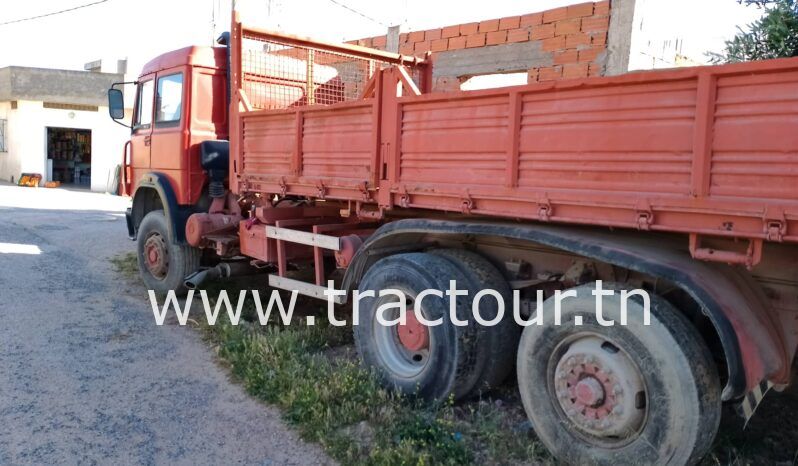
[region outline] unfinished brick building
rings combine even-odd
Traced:
[[[689,24],[675,24],[673,34],[660,44],[645,33],[646,25],[665,8],[676,8],[686,5],[687,0],[605,0],[575,4],[554,9],[507,17],[487,19],[476,22],[444,26],[439,28],[401,33],[392,40],[386,35],[361,39],[351,43],[408,54],[421,55],[431,51],[434,63],[435,91],[457,90],[470,77],[501,73],[527,73],[527,82],[544,82],[565,79],[621,74],[633,69],[677,66],[701,63],[680,56],[684,33],[690,35]],[[635,59],[645,53],[641,50],[653,44],[658,48],[665,59],[654,59],[650,65]],[[732,21],[719,14],[718,21]],[[725,7],[718,6],[718,10],[722,13]]]

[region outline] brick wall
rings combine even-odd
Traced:
[[[471,76],[497,73],[528,72],[528,82],[537,82],[602,75],[606,61],[606,48],[610,17],[610,1],[582,3],[536,13],[448,26],[436,29],[404,33],[400,35],[399,52],[408,55],[422,55],[428,51],[432,51],[434,62],[435,91],[458,90],[460,84]],[[351,42],[384,50],[387,42],[384,35]]]

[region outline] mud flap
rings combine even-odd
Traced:
[[[774,387],[774,384],[769,381],[765,380],[748,392],[745,396],[741,403],[742,413],[745,419],[745,424],[746,426],[755,413],[756,410],[769,390]]]
[[[136,229],[134,225],[133,215],[132,212],[132,208],[127,208],[125,214],[126,223],[128,234],[129,239],[135,241],[136,239]]]

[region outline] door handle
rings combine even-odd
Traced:
[[[145,136],[144,141],[144,145],[146,146],[150,146],[151,140],[151,136]]]

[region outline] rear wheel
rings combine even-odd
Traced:
[[[137,253],[140,275],[147,288],[160,294],[164,294],[173,289],[179,295],[184,294],[187,290],[184,285],[184,278],[199,269],[201,254],[201,250],[185,244],[177,244],[170,241],[168,233],[167,220],[162,210],[155,210],[146,214],[137,230]]]
[[[495,326],[483,326],[473,321],[470,325],[476,325],[479,333],[477,340],[477,369],[474,380],[458,389],[464,390],[461,395],[465,398],[480,395],[500,385],[512,371],[521,328],[514,323],[511,313],[512,291],[507,281],[498,269],[485,258],[473,252],[457,249],[441,249],[431,252],[451,261],[468,279],[469,297],[473,298],[480,290],[495,290],[501,295],[505,303],[504,316]],[[486,296],[480,302],[479,312],[484,320],[491,321],[498,315],[498,305],[494,297]]]
[[[575,288],[579,296],[562,299],[562,325],[553,325],[555,297],[546,301],[542,308],[544,325],[531,325],[524,330],[518,352],[517,366],[520,392],[525,409],[539,437],[558,459],[573,464],[612,464],[633,462],[643,464],[689,464],[697,462],[708,450],[717,431],[720,419],[720,383],[711,355],[699,334],[681,314],[664,299],[651,295],[651,325],[643,325],[643,300],[628,299],[628,325],[620,326],[620,292],[603,299],[603,317],[615,320],[615,326],[598,325],[592,286]],[[575,324],[581,317],[582,325]]]
[[[449,280],[466,283],[466,277],[448,260],[430,254],[413,253],[398,255],[382,259],[369,269],[360,286],[360,292],[375,291],[375,298],[361,298],[359,306],[359,324],[354,326],[355,343],[365,365],[373,369],[386,385],[409,395],[415,395],[428,400],[440,400],[452,395],[456,397],[463,391],[459,388],[474,381],[477,365],[476,328],[472,325],[454,326],[449,318],[449,296],[438,297],[427,294],[420,304],[421,315],[428,321],[442,319],[442,325],[426,327],[416,319],[413,312],[416,298],[423,290],[438,290],[442,292],[449,288]],[[399,301],[394,295],[379,297],[380,290],[399,289],[406,297],[406,325],[384,326],[377,319],[378,307]],[[457,297],[455,313],[458,319],[467,320],[470,312],[470,301],[464,297]],[[384,313],[385,321],[397,318],[400,310],[395,309]]]

